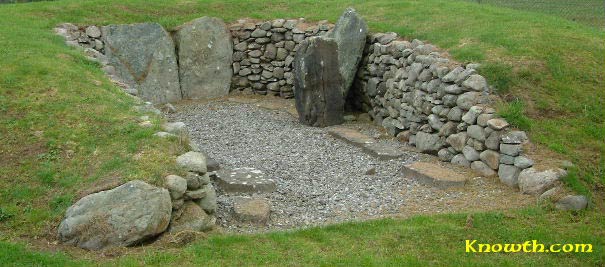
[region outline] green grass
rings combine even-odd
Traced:
[[[602,220],[602,216],[595,213],[574,215],[558,212],[550,212],[536,207],[512,212],[497,212],[473,214],[473,228],[466,228],[467,214],[455,214],[432,216],[416,216],[407,220],[387,219],[357,223],[349,223],[295,231],[248,235],[215,235],[178,249],[150,249],[116,259],[103,261],[103,265],[138,266],[142,265],[161,266],[302,266],[498,266],[596,266],[605,264],[603,248],[605,244],[603,228],[592,220]],[[465,243],[466,239],[484,243],[520,243],[533,240],[546,245],[572,243],[593,244],[593,253],[465,253]],[[0,242],[0,260],[4,263],[50,265],[87,266],[92,263],[86,260],[74,259],[63,253],[32,252],[23,246]]]
[[[561,17],[587,25],[600,28],[605,30],[605,6],[602,0],[551,0],[543,1],[521,0],[465,0],[470,2],[479,3],[483,5],[491,5],[519,10],[536,12]]]
[[[366,18],[372,31],[394,31],[409,39],[416,38],[429,41],[448,51],[458,61],[477,61],[483,64],[481,70],[505,101],[497,110],[518,127],[527,129],[532,141],[573,161],[577,165],[564,180],[569,187],[581,193],[592,193],[600,206],[603,193],[600,189],[605,182],[603,153],[605,149],[605,67],[605,33],[601,30],[554,16],[466,2],[429,0],[417,1],[233,1],[152,0],[100,1],[65,0],[0,6],[0,177],[0,255],[3,263],[18,260],[17,264],[60,265],[72,263],[72,256],[33,252],[18,245],[10,245],[11,241],[37,237],[53,238],[54,230],[66,208],[76,200],[80,190],[110,179],[123,181],[141,179],[158,184],[163,176],[175,172],[172,168],[175,155],[183,150],[176,140],[157,140],[151,136],[157,129],[138,128],[135,118],[140,115],[130,109],[134,102],[107,80],[96,63],[88,61],[80,52],[65,46],[62,39],[52,33],[52,28],[63,21],[84,25],[156,21],[170,29],[192,19],[206,15],[220,17],[227,21],[248,17],[261,19],[305,17],[309,20],[327,19],[334,22],[346,6],[354,6]],[[599,255],[552,254],[544,255],[463,255],[458,244],[465,237],[460,222],[464,215],[420,217],[405,221],[391,220],[345,225],[286,233],[249,236],[217,236],[190,246],[178,253],[150,248],[148,254],[127,256],[111,262],[134,266],[142,262],[178,264],[188,259],[197,263],[216,258],[216,264],[249,260],[258,264],[266,262],[277,266],[281,260],[296,260],[304,264],[344,265],[348,263],[375,265],[403,263],[428,264],[469,263],[475,265],[530,263],[541,264],[602,264],[603,231],[596,228],[602,220],[599,207],[579,217],[580,224],[567,213],[519,212],[512,219],[497,213],[480,214],[481,227],[477,226],[477,236],[492,242],[504,239],[523,240],[536,236],[551,242],[568,240],[593,241],[601,247]],[[157,126],[160,119],[152,118]]]

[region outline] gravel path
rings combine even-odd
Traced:
[[[472,201],[480,203],[489,203],[507,193],[507,189],[495,188],[488,194],[483,194],[485,181],[479,181],[479,186],[469,193],[454,191],[448,192],[420,185],[398,174],[402,165],[417,160],[421,155],[411,152],[396,160],[384,161],[364,153],[361,149],[330,136],[325,129],[301,125],[292,115],[282,110],[270,110],[258,107],[254,104],[247,104],[224,101],[179,105],[179,113],[171,114],[169,120],[186,122],[192,140],[211,157],[218,161],[223,168],[253,167],[265,172],[266,176],[277,181],[277,192],[256,195],[270,200],[272,213],[267,226],[257,226],[237,224],[232,217],[233,202],[237,195],[228,195],[219,191],[217,221],[226,231],[253,232],[304,227],[354,220],[360,220],[400,214],[408,208],[431,210],[430,202],[435,202],[432,208],[436,212],[450,210],[446,201],[468,203]],[[375,127],[367,124],[356,124],[361,131],[374,137],[378,132]],[[378,139],[393,146],[402,146],[394,139]],[[365,175],[370,168],[375,168],[377,174]],[[477,191],[482,191],[481,199],[477,199]],[[465,196],[470,200],[461,199]]]

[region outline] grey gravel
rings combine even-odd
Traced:
[[[250,104],[243,104],[228,102],[210,102],[179,107],[179,112],[169,115],[171,120],[185,122],[190,132],[191,140],[196,143],[213,158],[226,168],[253,167],[262,170],[268,178],[274,179],[277,184],[277,192],[256,195],[269,199],[271,204],[271,218],[264,228],[237,225],[234,221],[232,215],[233,204],[238,195],[229,195],[219,191],[218,196],[217,223],[229,231],[258,231],[294,228],[368,218],[374,218],[397,213],[406,200],[405,190],[415,186],[415,182],[398,175],[400,167],[417,159],[417,154],[408,151],[401,158],[387,161],[376,158],[364,153],[362,149],[333,138],[327,133],[327,129],[310,127],[299,124],[289,113],[283,111],[262,109]],[[377,135],[377,131],[367,127],[361,131],[371,136]],[[386,143],[399,147],[400,143],[393,139],[383,140],[379,143]],[[376,175],[365,175],[366,171],[372,168],[376,170]]]

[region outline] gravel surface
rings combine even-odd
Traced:
[[[232,215],[234,199],[245,194],[226,194],[218,190],[217,222],[227,231],[240,232],[254,232],[305,227],[354,220],[359,220],[412,213],[417,210],[428,212],[440,212],[456,210],[455,204],[462,207],[499,208],[497,199],[511,194],[510,190],[501,187],[485,190],[486,180],[475,180],[468,190],[455,190],[445,191],[421,185],[399,175],[401,166],[419,159],[422,155],[409,151],[400,159],[386,161],[378,159],[365,153],[359,148],[334,138],[327,133],[327,129],[303,126],[289,113],[280,109],[272,110],[261,108],[253,103],[237,103],[225,101],[180,105],[177,113],[169,114],[169,120],[185,122],[192,140],[211,157],[218,161],[223,168],[253,167],[264,172],[267,178],[273,178],[277,183],[277,192],[256,195],[268,199],[271,204],[271,214],[269,223],[263,226],[247,225],[235,222]],[[349,124],[369,136],[380,137],[380,132],[377,127],[367,123]],[[378,141],[394,146],[403,146],[397,140],[379,137]],[[373,175],[366,175],[367,171],[373,168],[377,172]]]

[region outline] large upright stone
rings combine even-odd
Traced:
[[[179,64],[179,72],[181,87],[183,98],[190,99],[207,99],[221,97],[228,94],[231,82],[232,74],[232,67],[231,69],[233,51],[232,46],[231,36],[225,24],[221,19],[209,17],[203,17],[187,23],[179,27],[175,35],[175,40],[178,48]]]
[[[114,67],[117,75],[122,81],[138,91],[138,95],[145,100],[155,103],[166,103],[181,100],[182,98],[179,82],[177,61],[174,44],[168,33],[158,23],[140,23],[142,24],[118,25],[111,25],[102,27],[106,55],[110,65]]]
[[[365,21],[357,13],[355,9],[348,7],[340,17],[333,30],[326,35],[327,38],[334,38],[338,46],[338,54],[339,70],[344,82],[343,91],[343,95],[346,96],[353,82],[357,69],[362,57],[368,31],[368,27]]]
[[[165,231],[169,224],[171,217],[172,206],[169,191],[163,188],[158,188],[137,179],[113,189],[92,194],[81,199],[67,210],[65,218],[58,227],[59,239],[63,243],[74,245],[91,250],[101,249],[105,247],[128,246],[139,243],[155,236]]]
[[[311,37],[302,42],[297,52],[294,64],[294,80],[296,107],[299,115],[299,121],[304,124],[312,126],[322,127],[334,125],[343,123],[344,107],[345,97],[342,93],[343,83],[343,79],[339,71],[337,44],[333,39],[324,39],[320,37]]]

